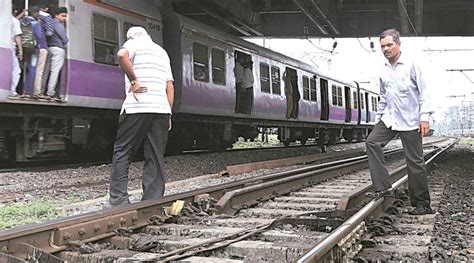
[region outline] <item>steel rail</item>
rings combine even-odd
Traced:
[[[367,160],[364,155],[364,158],[352,158],[351,162],[346,163],[324,168],[319,170],[304,172],[284,178],[262,183],[256,185],[234,190],[228,192],[217,202],[216,207],[220,213],[229,214],[234,214],[242,208],[256,204],[264,200],[268,200],[274,197],[284,195],[310,185],[339,176],[341,174],[360,169],[367,166]]]
[[[12,260],[16,259],[27,258],[31,256],[31,247],[40,254],[53,257],[49,254],[65,250],[72,243],[79,241],[84,243],[91,242],[114,236],[121,229],[133,230],[150,225],[155,217],[166,217],[165,207],[171,207],[174,201],[181,200],[188,204],[194,202],[203,195],[210,196],[218,200],[224,196],[226,192],[247,187],[259,183],[264,183],[273,181],[300,173],[324,169],[336,165],[340,165],[346,162],[361,162],[364,155],[346,160],[334,161],[322,164],[314,165],[290,171],[255,177],[196,190],[163,197],[157,200],[149,200],[110,209],[57,219],[34,225],[27,225],[0,232],[0,258],[7,257]],[[400,148],[385,152],[390,154],[401,152]]]
[[[91,242],[114,236],[116,231],[122,228],[136,229],[149,225],[153,217],[165,217],[164,207],[171,207],[174,201],[183,200],[185,204],[193,202],[197,196],[208,195],[218,200],[227,192],[261,183],[269,182],[301,173],[319,170],[357,160],[364,160],[364,155],[353,158],[330,162],[278,173],[260,176],[186,192],[168,196],[155,200],[149,200],[110,209],[61,218],[47,222],[22,226],[0,232],[0,253],[13,257],[24,258],[28,256],[24,249],[20,249],[14,245],[23,244],[30,245],[47,255],[65,250],[71,242],[79,241],[84,242]],[[396,149],[386,152],[392,154],[402,150]]]
[[[264,200],[268,200],[274,197],[284,195],[308,185],[314,184],[338,176],[340,174],[350,172],[367,166],[367,155],[347,159],[347,162],[334,162],[334,164],[318,170],[298,169],[298,173],[287,176],[282,178],[260,183],[256,185],[238,189],[226,192],[224,196],[217,202],[216,207],[220,213],[229,214],[234,214],[239,210],[245,207],[256,204]],[[365,200],[364,193],[373,189],[369,183],[366,187],[358,190],[349,198],[342,198],[338,206],[338,210],[345,213],[349,206],[354,206]],[[405,168],[397,170],[396,176],[393,175],[392,182],[404,174]],[[385,152],[385,155],[402,153],[399,148],[394,150]],[[424,147],[432,147],[430,143]]]
[[[371,215],[376,211],[382,208],[390,199],[381,197],[372,200],[366,205],[331,233],[297,261],[299,263],[318,262],[323,261],[331,256],[331,253],[341,240],[354,230],[360,223]],[[426,161],[427,165],[431,165],[432,161],[442,154],[459,141],[455,140],[444,147],[436,149],[429,153],[429,159]],[[408,179],[408,175],[405,175],[396,181],[392,186],[395,189],[406,183]]]

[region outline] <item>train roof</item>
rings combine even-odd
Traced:
[[[311,72],[319,76],[323,76],[328,79],[352,86],[356,85],[355,81],[332,77],[329,73],[313,66],[280,53],[258,45],[232,35],[213,28],[199,22],[173,12],[163,15],[166,19],[171,14],[174,19],[178,19],[181,29],[185,28],[186,29],[229,44],[237,47],[243,50],[250,51],[259,55],[271,58],[280,62],[294,66],[303,70]]]

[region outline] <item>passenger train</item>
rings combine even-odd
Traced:
[[[124,98],[124,76],[115,59],[115,54],[126,39],[126,32],[133,24],[145,27],[154,41],[163,46],[170,56],[175,84],[175,101],[173,109],[173,125],[168,144],[168,152],[178,152],[188,149],[223,149],[229,147],[240,137],[251,139],[257,135],[257,129],[263,127],[276,128],[279,140],[286,145],[297,140],[304,144],[308,139],[315,139],[322,145],[337,142],[343,138],[349,141],[363,141],[374,124],[378,94],[362,88],[355,81],[346,81],[322,72],[310,65],[214,29],[169,11],[162,12],[160,1],[83,0],[59,0],[56,5],[68,7],[67,31],[70,41],[67,47],[65,65],[61,73],[58,91],[63,101],[48,101],[40,99],[10,97],[12,54],[10,30],[0,31],[0,58],[2,65],[0,76],[0,156],[11,161],[27,161],[65,156],[75,152],[111,152],[120,108]],[[251,61],[254,80],[251,97],[241,99],[236,89],[235,62],[240,59]],[[10,28],[11,22],[11,1],[1,1],[0,6],[0,22]],[[236,108],[239,99],[246,111],[242,113]]]

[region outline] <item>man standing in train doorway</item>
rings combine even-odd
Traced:
[[[243,63],[242,61],[243,71],[243,78],[242,85],[243,85],[241,97],[241,113],[247,114],[251,114],[253,103],[253,87],[254,83],[253,72],[253,63],[250,56],[249,57],[245,57]]]
[[[366,141],[366,146],[371,176],[375,192],[370,195],[374,197],[395,195],[391,185],[388,171],[384,164],[384,156],[382,148],[393,138],[398,134],[401,138],[408,170],[408,184],[411,203],[414,208],[408,212],[414,215],[420,215],[432,213],[430,205],[430,198],[427,180],[427,172],[423,154],[422,137],[429,134],[431,116],[434,112],[430,98],[431,93],[430,86],[426,81],[426,77],[419,64],[400,51],[400,33],[394,29],[390,29],[381,33],[379,37],[382,52],[387,59],[379,78],[380,84],[380,100],[376,120],[376,124]]]
[[[50,67],[49,78],[47,87],[47,91],[48,99],[55,99],[59,101],[62,101],[60,97],[61,92],[56,90],[57,84],[59,80],[60,73],[63,67],[65,61],[66,55],[66,46],[69,41],[66,30],[65,26],[68,12],[66,7],[59,7],[54,10],[54,18],[52,24],[52,35],[48,39],[48,55],[50,59]]]
[[[156,199],[163,196],[165,188],[164,161],[164,153],[168,137],[168,133],[171,128],[171,115],[174,98],[174,91],[173,78],[168,55],[165,50],[154,42],[143,27],[131,27],[127,33],[127,40],[117,54],[119,64],[125,74],[125,89],[126,97],[121,110],[116,140],[114,146],[112,165],[112,172],[110,179],[109,203],[106,207],[115,206],[130,203],[129,195],[127,190],[129,162],[139,147],[143,145],[145,159],[142,182],[143,192],[142,200]]]

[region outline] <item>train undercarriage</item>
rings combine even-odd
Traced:
[[[99,111],[91,109],[49,107],[30,105],[26,106],[2,105],[0,109],[2,113],[2,121],[0,125],[0,160],[3,164],[8,163],[50,160],[62,160],[75,157],[91,159],[98,158],[106,154],[111,155],[117,120],[117,110],[103,110]]]
[[[38,110],[35,106],[28,106],[19,111],[15,110],[11,107],[4,107],[2,122],[0,126],[0,159],[3,163],[26,162],[42,160],[58,160],[77,157],[93,160],[110,159],[118,120],[118,112],[114,110],[103,110],[99,111],[92,109],[59,109],[51,108]],[[188,150],[209,150],[222,151],[231,147],[241,136],[245,140],[255,140],[261,130],[271,131],[278,134],[278,139],[286,146],[293,142],[300,141],[303,145],[310,139],[321,145],[337,144],[342,138],[349,142],[356,141],[363,141],[370,131],[370,127],[303,123],[291,122],[283,123],[275,120],[271,121],[266,120],[220,117],[174,114],[173,119],[173,129],[169,136],[167,148],[167,154],[178,154]]]
[[[258,134],[266,129],[278,133],[278,140],[286,146],[293,142],[299,141],[304,145],[308,140],[312,140],[316,142],[320,145],[330,145],[338,143],[342,139],[351,142],[359,142],[364,141],[371,129],[370,125],[364,126],[334,125],[330,124],[314,124],[294,122],[285,122],[267,120],[232,118],[221,118],[201,116],[179,116],[173,122],[173,130],[169,137],[167,151],[169,153],[178,153],[188,150],[198,150],[202,149],[223,150],[229,148],[241,137],[244,141],[257,139]]]

